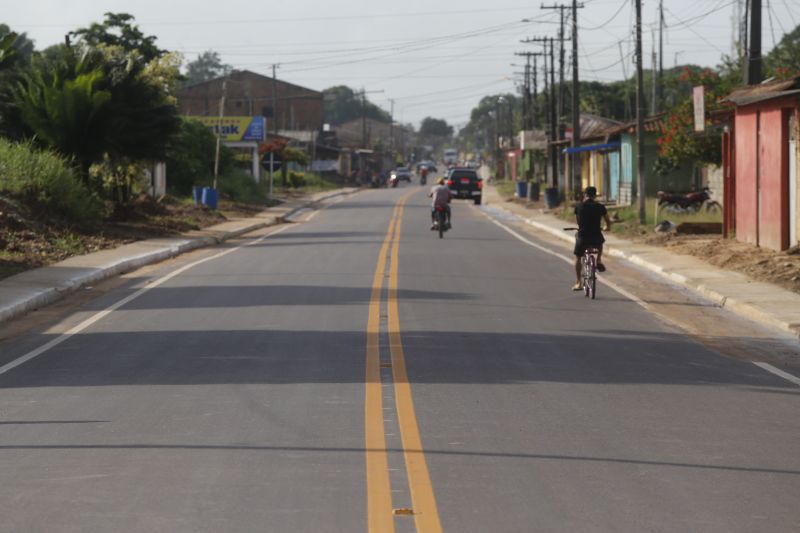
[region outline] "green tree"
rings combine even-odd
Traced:
[[[451,137],[454,131],[453,127],[447,124],[446,120],[427,117],[422,120],[419,132],[423,137]]]
[[[714,133],[713,124],[709,118],[711,112],[721,107],[720,100],[732,91],[739,81],[731,76],[731,72],[726,72],[726,77],[708,68],[698,72],[686,66],[680,80],[692,87],[704,86],[704,98],[706,113],[706,132],[696,133],[694,129],[694,105],[692,96],[688,95],[668,111],[657,140],[659,147],[658,158],[655,163],[656,170],[662,172],[668,171],[678,166],[683,159],[705,164],[721,164],[721,145],[718,133]]]
[[[153,160],[163,158],[169,140],[179,127],[177,109],[162,86],[155,83],[144,74],[145,66],[123,51],[111,49],[99,50],[83,46],[69,48],[62,47],[57,61],[41,56],[34,59],[29,71],[15,87],[14,98],[25,124],[35,135],[39,141],[76,160],[82,179],[96,190],[100,190],[102,184],[91,181],[89,170],[92,164],[102,161],[107,154],[112,162],[131,160]]]
[[[796,76],[800,76],[800,24],[792,31],[785,34],[781,40],[765,58],[765,64],[768,74],[774,76],[781,78]]]
[[[222,63],[217,52],[209,50],[199,55],[196,60],[187,63],[186,68],[186,85],[195,84],[207,81],[228,75],[233,70],[230,65]]]
[[[119,47],[128,52],[138,52],[145,62],[149,62],[167,52],[158,48],[155,43],[156,36],[145,36],[141,31],[138,26],[133,24],[134,16],[124,13],[115,13],[107,12],[102,23],[93,23],[87,28],[82,28],[70,33],[81,39],[90,46],[95,47],[102,45]]]
[[[472,109],[469,122],[458,134],[457,144],[467,150],[478,150],[487,154],[493,153],[499,136],[507,137],[520,129],[521,125],[521,100],[512,94],[496,94],[483,97],[476,107]]]
[[[183,119],[178,133],[171,137],[167,144],[165,161],[169,178],[168,183],[169,193],[177,195],[187,195],[191,192],[192,186],[202,183],[211,183],[213,177],[215,157],[216,137],[206,125],[198,121],[190,119]],[[220,148],[220,174],[224,174],[232,167],[233,159],[231,151],[223,145]]]
[[[349,87],[342,85],[328,88],[323,90],[324,112],[324,119],[326,123],[335,124],[341,124],[360,117],[365,114],[367,117],[384,122],[390,122],[391,116],[387,112],[365,99],[363,105],[361,95]]]
[[[12,31],[6,24],[0,24],[0,135],[11,138],[20,138],[26,133],[21,124],[19,112],[13,100],[11,89],[19,78],[22,71],[27,67],[34,52],[34,45],[24,32],[20,34]]]

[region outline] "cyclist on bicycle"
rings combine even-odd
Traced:
[[[572,288],[575,292],[582,290],[581,267],[581,259],[588,247],[597,248],[597,270],[603,273],[606,269],[601,261],[604,239],[601,229],[601,219],[605,221],[605,231],[608,231],[611,225],[611,221],[604,205],[596,202],[597,190],[594,186],[588,186],[584,192],[585,200],[577,204],[574,211],[579,229],[576,235],[576,242],[574,246],[576,283]]]
[[[437,185],[433,186],[428,196],[432,198],[431,213],[432,224],[430,229],[432,230],[436,229],[436,208],[440,206],[445,208],[446,216],[446,223],[448,228],[451,228],[451,211],[449,203],[452,196],[449,188],[445,183],[445,179],[441,176],[437,181]]]

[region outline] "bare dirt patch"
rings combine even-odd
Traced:
[[[800,248],[795,248],[782,252],[777,252],[729,239],[724,239],[720,236],[661,234],[652,233],[638,240],[647,244],[663,246],[671,252],[697,257],[717,267],[742,273],[755,280],[772,283],[800,294]]]
[[[31,269],[49,265],[73,256],[86,254],[144,239],[174,235],[211,226],[235,218],[251,217],[265,209],[267,205],[242,204],[222,199],[217,210],[169,198],[158,201],[146,196],[141,196],[127,205],[118,208],[102,223],[95,227],[70,227],[42,216],[35,205],[24,205],[18,198],[0,197],[0,279]]]

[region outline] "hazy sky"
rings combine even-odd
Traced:
[[[159,47],[182,52],[188,62],[209,48],[218,52],[226,64],[270,75],[273,62],[280,65],[277,78],[318,90],[340,83],[374,92],[367,97],[388,111],[394,99],[395,119],[416,124],[427,115],[442,118],[459,127],[468,120],[470,111],[483,95],[515,90],[523,60],[514,52],[541,51],[541,46],[519,42],[530,37],[557,36],[559,11],[539,9],[542,4],[555,5],[553,1],[498,0],[494,1],[456,0],[389,2],[385,0],[270,0],[266,2],[191,0],[30,0],[26,2],[0,0],[3,18],[15,31],[26,32],[39,49],[63,41],[64,33],[103,19],[103,12],[130,12],[147,35],[157,35]],[[714,66],[724,54],[731,54],[736,0],[664,0],[666,27],[664,65],[691,63]],[[632,0],[584,0],[585,9],[579,10],[580,77],[584,80],[613,81],[635,73],[632,61],[634,9]],[[764,53],[800,22],[800,0],[763,0]],[[643,7],[645,64],[650,65],[658,0],[648,0]]]

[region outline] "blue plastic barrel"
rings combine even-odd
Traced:
[[[527,182],[523,181],[517,181],[517,194],[518,198],[523,199],[527,199],[528,190],[527,187]]]
[[[544,194],[546,208],[550,209],[559,206],[559,193],[558,188],[555,187],[545,188]]]
[[[204,187],[202,191],[202,203],[207,206],[211,209],[216,209],[218,201],[217,190],[210,187]]]
[[[195,204],[200,204],[202,201],[202,196],[203,186],[193,186],[192,189],[192,197]]]

